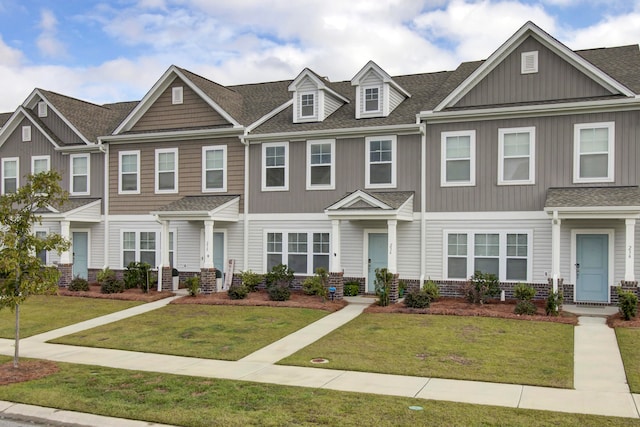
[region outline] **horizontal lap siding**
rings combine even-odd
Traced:
[[[420,220],[415,220],[411,222],[398,222],[397,231],[397,269],[401,278],[408,279],[418,279],[420,275]]]
[[[132,131],[154,131],[166,129],[177,129],[192,128],[216,126],[230,124],[197,94],[192,90],[177,77],[132,128]],[[183,86],[183,104],[172,104],[172,87]]]
[[[141,143],[112,146],[110,150],[110,214],[147,214],[185,196],[198,195],[211,195],[226,194],[243,195],[244,181],[244,148],[237,138],[226,138],[221,140],[209,139],[202,140],[154,143]],[[227,193],[202,193],[202,146],[227,145]],[[155,194],[155,150],[160,148],[178,148],[179,169],[178,184],[179,192],[168,194]],[[141,194],[131,195],[118,195],[118,181],[119,151],[140,150],[141,162],[141,174],[140,178]],[[240,199],[240,212],[244,203]]]

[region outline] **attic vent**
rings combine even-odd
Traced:
[[[38,117],[47,117],[48,112],[47,109],[47,105],[44,101],[40,101],[37,105],[38,105]]]
[[[30,142],[32,138],[31,137],[32,133],[31,132],[31,126],[22,126],[22,141],[25,142]]]
[[[182,86],[172,87],[172,104],[182,104],[183,102],[183,88]]]
[[[529,52],[523,52],[521,55],[521,74],[525,74],[536,73],[538,72],[538,51],[533,51]]]

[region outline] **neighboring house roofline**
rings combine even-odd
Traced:
[[[24,106],[19,106],[4,126],[0,130],[0,147],[4,144],[9,136],[18,126],[21,120],[19,117],[26,117],[51,143],[56,149],[61,149],[60,145],[53,139],[47,130],[46,130],[30,115],[28,110]]]
[[[261,117],[253,123],[246,127],[245,131],[247,134],[257,127],[264,123],[273,117],[286,109],[292,105],[293,105],[293,99],[290,100]]]
[[[118,135],[131,129],[139,119],[143,116],[159,97],[169,86],[172,81],[172,75],[179,77],[182,81],[226,120],[230,122],[235,127],[242,126],[228,113],[218,104],[205,93],[195,84],[175,65],[171,65],[138,104],[120,124],[114,131],[112,135]]]
[[[392,133],[396,134],[419,133],[421,128],[420,124],[415,123],[409,124],[348,128],[337,128],[307,131],[293,132],[286,132],[262,134],[249,134],[244,137],[248,142],[261,142],[279,140],[302,139],[306,138],[337,137],[372,135],[376,135]]]
[[[440,111],[455,104],[495,68],[505,58],[514,51],[517,46],[528,37],[532,36],[546,47],[563,58],[572,65],[611,92],[632,97],[636,94],[623,84],[616,80],[557,40],[530,21],[528,21],[470,75],[441,101],[433,110]]]

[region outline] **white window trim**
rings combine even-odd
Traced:
[[[35,170],[35,165],[36,161],[41,160],[46,160],[47,164],[46,170],[47,172],[51,170],[50,161],[50,156],[48,155],[42,155],[38,156],[32,156],[31,159],[31,173],[32,175],[36,173]]]
[[[48,107],[45,101],[39,101],[37,105],[38,107],[37,106],[38,117],[39,117],[43,118],[48,116]]]
[[[74,154],[70,155],[70,172],[69,170],[70,178],[70,195],[89,195],[90,193],[90,154],[88,153],[86,154]],[[73,192],[73,181],[75,176],[83,176],[78,174],[78,175],[74,174],[73,165],[73,160],[76,158],[83,158],[83,157],[87,159],[87,174],[86,172],[87,180],[87,190],[84,192]]]
[[[32,141],[32,127],[29,125],[25,125],[27,126],[22,126],[21,130],[21,134],[22,142],[28,142]]]
[[[476,130],[468,130],[464,131],[441,132],[441,187],[476,186],[476,152],[475,148],[476,142]],[[462,181],[456,181],[448,182],[446,176],[447,159],[446,156],[446,142],[448,137],[457,137],[460,136],[470,136],[470,180],[466,182]]]
[[[498,185],[518,185],[535,184],[535,127],[521,127],[517,128],[502,128],[498,130],[499,138],[499,144],[498,149],[499,153],[498,158]],[[529,178],[525,180],[504,180],[504,139],[505,135],[513,133],[529,133]],[[525,157],[523,156],[519,156],[518,158]]]
[[[134,150],[132,151],[123,151],[119,152],[118,175],[118,194],[140,194],[140,173],[141,175],[140,166],[140,150]],[[122,190],[122,157],[126,155],[136,155],[137,163],[137,173],[136,171],[137,179],[137,183],[136,190]]]
[[[507,257],[507,234],[527,234],[527,276],[525,280],[520,280],[520,282],[531,283],[534,259],[533,246],[533,231],[530,229],[504,229],[500,230],[490,229],[443,229],[442,243],[443,247],[442,266],[445,280],[467,280],[458,278],[449,278],[448,267],[448,234],[467,234],[467,274],[469,277],[474,274],[475,246],[475,234],[499,234],[499,272],[498,281],[512,283],[519,281],[506,279],[507,263],[507,258],[522,258],[520,257]]]
[[[124,233],[135,233],[135,258],[136,262],[140,262],[140,254],[141,250],[140,239],[140,233],[155,233],[155,259],[157,265],[153,265],[152,268],[156,268],[161,260],[161,243],[160,239],[161,235],[161,231],[156,229],[141,230],[123,229],[120,232],[120,236],[119,255],[121,268],[127,268],[124,264]],[[174,234],[174,246],[177,239],[176,238],[177,234]],[[174,260],[177,252],[174,252]]]
[[[335,190],[335,139],[327,139],[325,140],[308,140],[307,143],[306,182],[306,190]],[[328,185],[316,184],[315,185],[311,183],[311,173],[312,169],[311,160],[311,147],[314,145],[320,145],[323,144],[330,144],[331,148],[331,161],[329,165],[331,169],[330,182]]]
[[[282,142],[264,143],[262,145],[261,177],[261,189],[263,192],[276,191],[289,191],[289,141]],[[284,185],[280,187],[270,187],[266,186],[266,173],[267,169],[266,162],[266,149],[269,147],[275,147],[277,146],[284,146],[285,150],[284,159]]]
[[[172,87],[172,104],[175,105],[183,104],[184,100],[184,93],[183,86],[174,86],[176,87]]]
[[[383,93],[383,85],[379,84],[372,85],[365,85],[361,87],[362,109],[361,113],[363,117],[369,115],[376,115],[382,113],[383,109],[382,101]],[[378,91],[378,108],[375,110],[366,110],[366,89],[372,89],[377,87]]]
[[[313,120],[317,120],[318,116],[318,91],[299,91],[298,94],[298,109],[297,113],[300,120],[303,121]],[[302,99],[303,95],[313,95],[313,115],[303,115],[302,110]]]
[[[19,183],[20,173],[20,162],[18,157],[12,157],[10,158],[3,158],[2,161],[1,186],[2,194],[6,194],[5,187],[5,178],[7,178],[5,175],[5,164],[11,162],[16,162],[16,190],[21,187]]]
[[[41,233],[44,232],[45,234],[45,238],[49,233],[49,228],[47,227],[43,227],[39,226],[33,228],[33,236],[37,238],[37,233]],[[50,256],[49,251],[45,250],[45,260],[44,265],[49,265],[50,260]],[[36,256],[37,256],[37,252],[32,254]]]
[[[178,262],[178,257],[177,259],[178,251],[178,246],[177,242],[178,238],[177,228],[170,228],[169,230],[169,234],[173,234],[173,243],[172,247],[169,248],[169,253],[173,252],[173,267],[171,268],[176,268],[177,270]],[[160,257],[158,264],[160,264],[162,260]],[[159,256],[162,256],[162,247],[161,250],[161,255]],[[163,242],[161,242],[160,241],[161,247]],[[160,234],[162,234],[161,231]]]
[[[263,229],[263,270],[266,274],[269,271],[267,267],[267,260],[268,256],[267,249],[267,238],[269,233],[278,233],[282,235],[282,242],[281,263],[287,265],[288,265],[288,240],[288,234],[307,234],[307,272],[303,273],[295,272],[294,276],[310,276],[315,274],[313,267],[313,256],[321,254],[313,252],[313,235],[316,233],[320,233],[329,234],[329,252],[325,255],[329,255],[329,265],[331,265],[331,256],[332,252],[331,239],[331,230],[326,230],[312,229],[310,230],[292,229],[285,231],[281,229]]]
[[[155,171],[154,175],[155,187],[155,194],[173,194],[178,193],[179,189],[179,165],[178,148],[168,148],[164,149],[155,149]],[[159,179],[160,175],[159,164],[159,160],[160,154],[165,154],[168,153],[174,153],[174,167],[173,171],[174,175],[174,189],[159,189]],[[168,171],[162,171],[165,172],[170,172]]]
[[[531,74],[538,73],[538,51],[530,51],[526,52],[521,52],[521,74]],[[533,66],[530,68],[527,67],[527,58],[532,58],[533,62]]]
[[[382,135],[384,136],[370,137],[365,137],[365,157],[366,161],[365,168],[365,189],[392,188],[396,188],[397,184],[397,165],[398,159],[397,140],[397,136],[393,135]],[[383,140],[390,140],[392,148],[391,173],[391,183],[379,184],[372,184],[370,181],[370,141],[381,141]]]
[[[228,169],[227,156],[227,145],[217,145],[215,146],[206,146],[202,147],[202,167],[201,171],[202,177],[202,193],[227,192],[227,173]],[[215,151],[218,150],[223,150],[223,183],[222,188],[206,188],[206,155],[207,151]]]
[[[573,183],[591,183],[614,182],[615,178],[615,172],[614,168],[615,164],[615,122],[599,122],[595,123],[584,123],[574,124],[574,149],[573,172]],[[606,128],[608,131],[608,174],[606,177],[586,178],[580,178],[580,131],[584,129],[590,129],[592,128]]]

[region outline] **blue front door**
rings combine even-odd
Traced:
[[[224,232],[213,232],[213,257],[214,267],[224,273],[225,267],[224,261],[225,259],[224,252]]]
[[[375,270],[378,268],[386,268],[388,263],[387,253],[388,243],[388,235],[385,233],[370,233],[368,236],[368,267],[367,290],[368,293],[375,293]]]
[[[88,232],[78,232],[74,231],[72,234],[73,267],[73,277],[78,276],[87,279],[88,277]]]
[[[578,234],[576,237],[576,301],[583,302],[608,302],[608,267],[609,263],[608,254],[608,235],[604,234]]]

